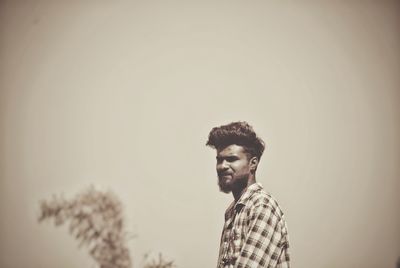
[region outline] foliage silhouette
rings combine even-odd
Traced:
[[[44,200],[40,201],[40,211],[39,222],[49,219],[54,219],[54,224],[58,226],[68,222],[70,232],[79,242],[79,246],[85,246],[89,249],[89,253],[96,262],[100,268],[130,268],[132,265],[130,253],[126,245],[126,239],[127,235],[124,229],[124,221],[122,211],[122,205],[116,195],[110,191],[105,192],[95,189],[92,185],[89,188],[80,193],[72,200],[67,200],[62,196],[53,196],[51,200]]]
[[[69,223],[69,231],[79,242],[79,247],[85,246],[88,248],[90,256],[95,260],[99,268],[131,268],[132,264],[130,252],[126,245],[127,237],[127,233],[124,229],[124,220],[122,210],[122,205],[117,196],[112,191],[102,191],[90,186],[70,200],[66,200],[62,195],[56,196],[54,194],[51,200],[40,200],[40,215],[37,221],[41,222],[46,220],[53,219],[56,226],[60,226],[67,222]],[[148,262],[144,264],[144,268],[171,268],[175,267],[173,261],[166,261],[160,252],[157,260],[148,260],[147,253],[144,258]]]

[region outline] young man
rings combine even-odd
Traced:
[[[234,122],[229,124],[213,128],[209,134],[207,145],[217,150],[217,161],[216,168],[218,176],[218,184],[222,192],[227,193],[232,192],[234,200],[225,213],[225,222],[222,234],[217,268],[248,268],[273,267],[286,268],[290,267],[288,250],[289,246],[287,228],[283,213],[274,199],[264,191],[262,185],[256,182],[256,172],[258,164],[265,148],[264,143],[256,134],[251,126],[245,122]]]

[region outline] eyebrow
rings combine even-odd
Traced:
[[[216,156],[216,160],[229,159],[233,159],[240,158],[236,155],[229,155],[227,156]]]

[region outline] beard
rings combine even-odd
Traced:
[[[227,194],[233,192],[231,191],[240,190],[246,188],[248,181],[248,179],[249,175],[247,174],[245,175],[240,176],[242,177],[235,178],[233,177],[229,179],[225,179],[221,177],[218,178],[218,184],[220,191]]]
[[[228,185],[220,179],[218,180],[218,184],[220,191],[227,194],[231,192],[232,190],[229,185]]]

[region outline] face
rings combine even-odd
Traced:
[[[251,171],[251,167],[250,162],[246,153],[243,147],[238,145],[233,144],[221,149],[217,150],[217,163],[216,168],[218,176],[218,183],[221,191],[227,193],[232,191],[244,189],[247,185],[249,176]]]

